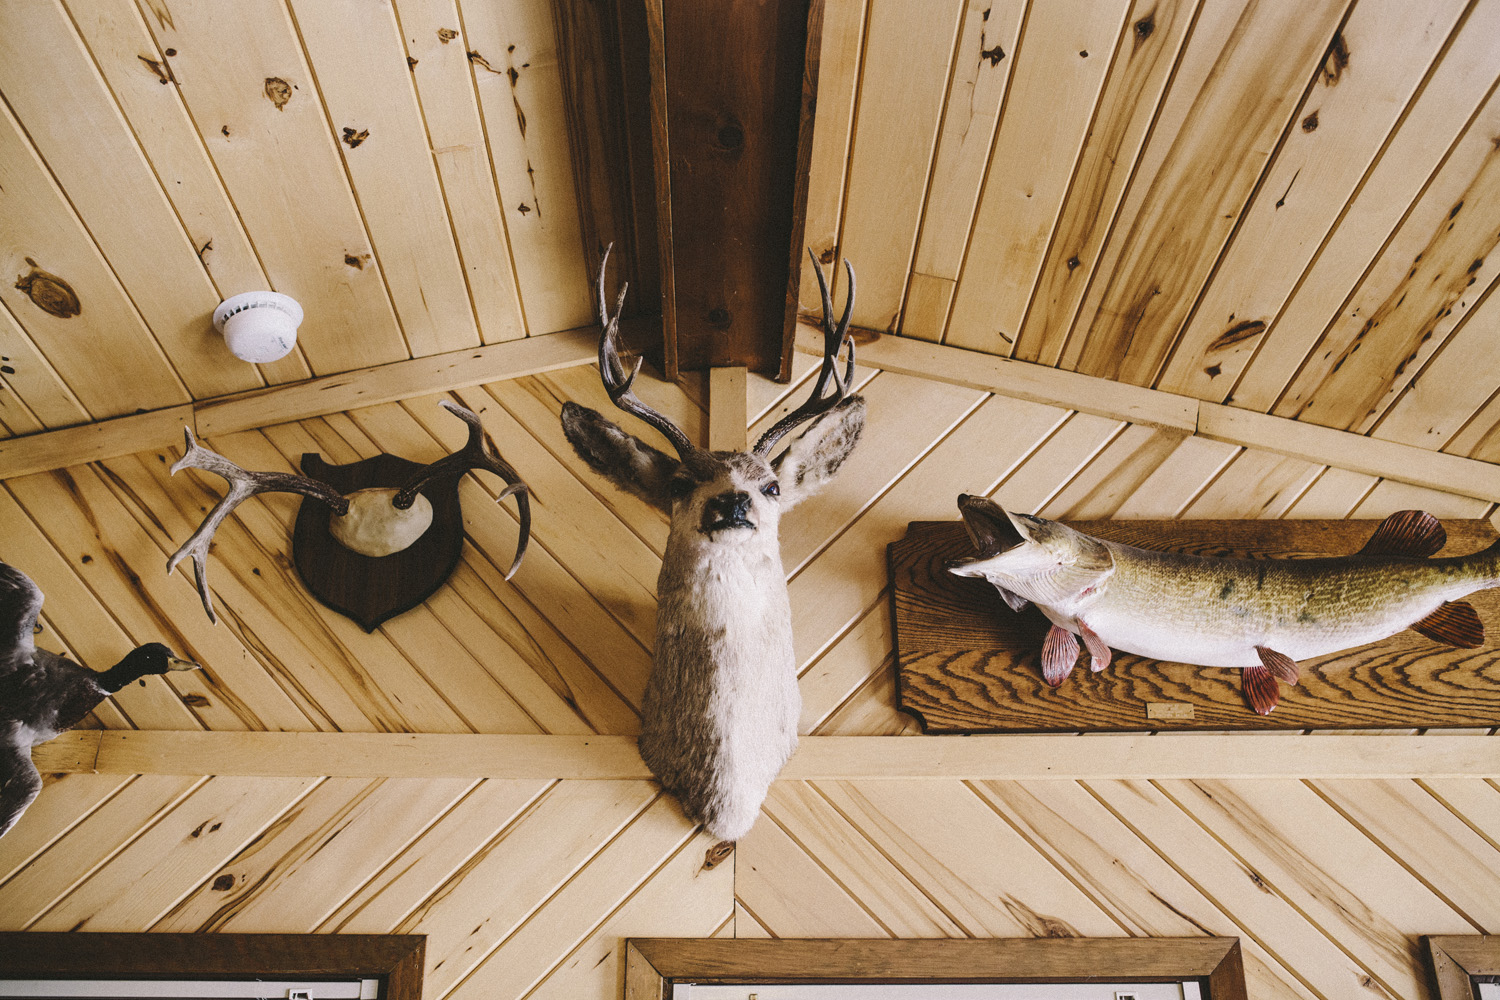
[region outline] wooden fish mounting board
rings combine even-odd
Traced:
[[[1085,656],[1062,686],[1053,690],[1042,680],[1038,658],[1049,623],[1035,607],[1012,613],[989,582],[948,574],[945,561],[974,553],[961,522],[911,522],[905,537],[889,545],[899,708],[919,717],[928,733],[1285,729],[1463,728],[1500,726],[1500,589],[1476,592],[1468,598],[1489,631],[1483,648],[1462,650],[1438,644],[1408,630],[1379,642],[1301,662],[1301,682],[1295,686],[1282,685],[1280,703],[1271,716],[1258,716],[1245,701],[1239,670],[1162,662],[1117,652],[1109,669],[1092,675]],[[1217,556],[1291,558],[1350,554],[1360,549],[1380,522],[1376,520],[1205,520],[1201,521],[1075,521],[1068,524],[1091,535],[1144,548]],[[1485,520],[1444,521],[1449,540],[1441,556],[1475,551],[1495,541],[1496,530]]]

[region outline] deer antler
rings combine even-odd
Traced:
[[[285,473],[247,471],[198,443],[191,429],[185,427],[186,450],[183,456],[171,466],[170,472],[174,475],[183,468],[197,468],[220,476],[230,483],[230,490],[215,506],[189,540],[172,555],[166,564],[169,575],[189,553],[193,558],[197,586],[204,609],[212,623],[218,622],[208,587],[206,562],[212,537],[222,521],[241,501],[253,495],[268,492],[293,492],[328,503],[340,515],[347,513],[349,502],[336,489],[316,479]]]
[[[509,580],[518,569],[528,545],[531,520],[529,506],[528,488],[514,469],[500,457],[477,415],[463,406],[444,400],[439,404],[463,420],[469,427],[468,440],[462,449],[432,464],[417,474],[402,487],[392,501],[394,508],[405,510],[411,507],[419,491],[429,482],[446,475],[460,476],[472,469],[485,469],[499,476],[508,484],[496,499],[497,503],[512,495],[518,496],[519,520],[519,540],[512,564],[505,576]]]
[[[663,434],[673,446],[682,460],[691,465],[700,451],[688,438],[686,434],[668,418],[639,400],[632,391],[633,382],[641,367],[642,359],[638,357],[627,376],[619,354],[618,335],[618,322],[629,284],[623,283],[618,295],[614,315],[610,316],[604,292],[604,281],[608,258],[613,245],[609,244],[604,253],[597,283],[598,302],[602,329],[599,347],[599,368],[602,382],[611,400],[619,409],[636,416]]]
[[[844,264],[848,280],[846,307],[837,325],[833,323],[831,297],[824,272],[816,255],[809,248],[809,253],[814,265],[822,299],[822,322],[825,338],[825,351],[821,369],[809,399],[800,407],[780,420],[762,435],[752,451],[762,458],[767,457],[781,438],[797,426],[831,409],[844,399],[852,384],[855,361],[854,341],[847,336],[855,293],[855,279],[852,267],[846,258]],[[838,355],[847,341],[848,355],[843,378],[838,375]],[[833,384],[833,394],[824,397],[830,379]]]

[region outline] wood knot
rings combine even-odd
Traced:
[[[269,77],[264,80],[264,95],[274,104],[278,111],[282,111],[293,95],[293,86],[283,79],[276,77]]]
[[[56,317],[65,319],[81,314],[81,302],[72,287],[65,279],[39,268],[33,258],[27,257],[26,262],[32,269],[29,273],[18,277],[14,287],[23,292],[42,310]]]

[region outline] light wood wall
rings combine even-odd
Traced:
[[[1500,272],[1500,155],[1497,151],[1500,5],[1488,0],[1316,0],[1309,2],[1226,0],[828,0],[806,239],[824,258],[848,257],[859,273],[856,324],[1493,461],[1500,311],[1489,295]],[[816,286],[805,268],[802,306],[816,308]]]
[[[859,323],[1482,458],[1494,458],[1493,346],[1494,110],[1499,3],[898,2],[829,0],[807,238],[859,269]],[[1427,997],[1416,935],[1500,931],[1500,785],[1480,779],[784,782],[730,859],[706,869],[707,841],[647,782],[58,775],[0,848],[0,927],[7,929],[425,932],[430,997],[618,996],[624,936],[1239,935],[1256,997]],[[67,278],[85,311],[62,320],[0,281],[0,423],[19,434],[350,368],[588,324],[582,225],[562,120],[552,21],[534,4],[398,0],[392,5],[27,0],[0,6],[0,252],[19,278],[36,268]],[[454,578],[425,605],[368,635],[303,594],[286,550],[295,499],[252,499],[221,527],[209,570],[223,624],[209,626],[187,574],[165,577],[162,564],[220,493],[216,479],[166,474],[176,445],[0,482],[0,557],[30,573],[48,593],[41,644],[103,667],[136,643],[162,639],[208,668],[122,690],[89,723],[112,729],[635,734],[647,671],[665,519],[586,470],[563,441],[556,416],[564,399],[608,409],[593,368],[578,367],[460,390],[534,489],[535,542],[517,578],[501,579],[517,525],[489,482],[464,483],[469,542]],[[951,519],[961,490],[1053,517],[1375,517],[1417,506],[1443,517],[1491,516],[1492,504],[1150,425],[868,367],[869,435],[831,488],[796,511],[782,529],[808,734],[915,734],[894,703],[884,549],[914,519]],[[424,396],[209,438],[209,445],[253,468],[289,470],[304,450],[344,463],[384,450],[427,461],[462,442],[459,423]],[[310,305],[300,353],[258,371],[226,361],[205,320],[219,296],[269,283]],[[707,382],[641,380],[641,395],[703,441]],[[806,391],[750,378],[747,421],[757,434]],[[265,89],[272,77],[292,88],[282,109]]]

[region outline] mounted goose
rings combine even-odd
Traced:
[[[175,656],[164,644],[152,643],[136,648],[110,670],[100,673],[83,667],[58,654],[36,648],[32,640],[44,594],[23,572],[0,562],[0,836],[4,836],[39,793],[43,784],[30,756],[30,747],[49,740],[78,722],[105,698],[146,675],[198,668],[199,664]]]

